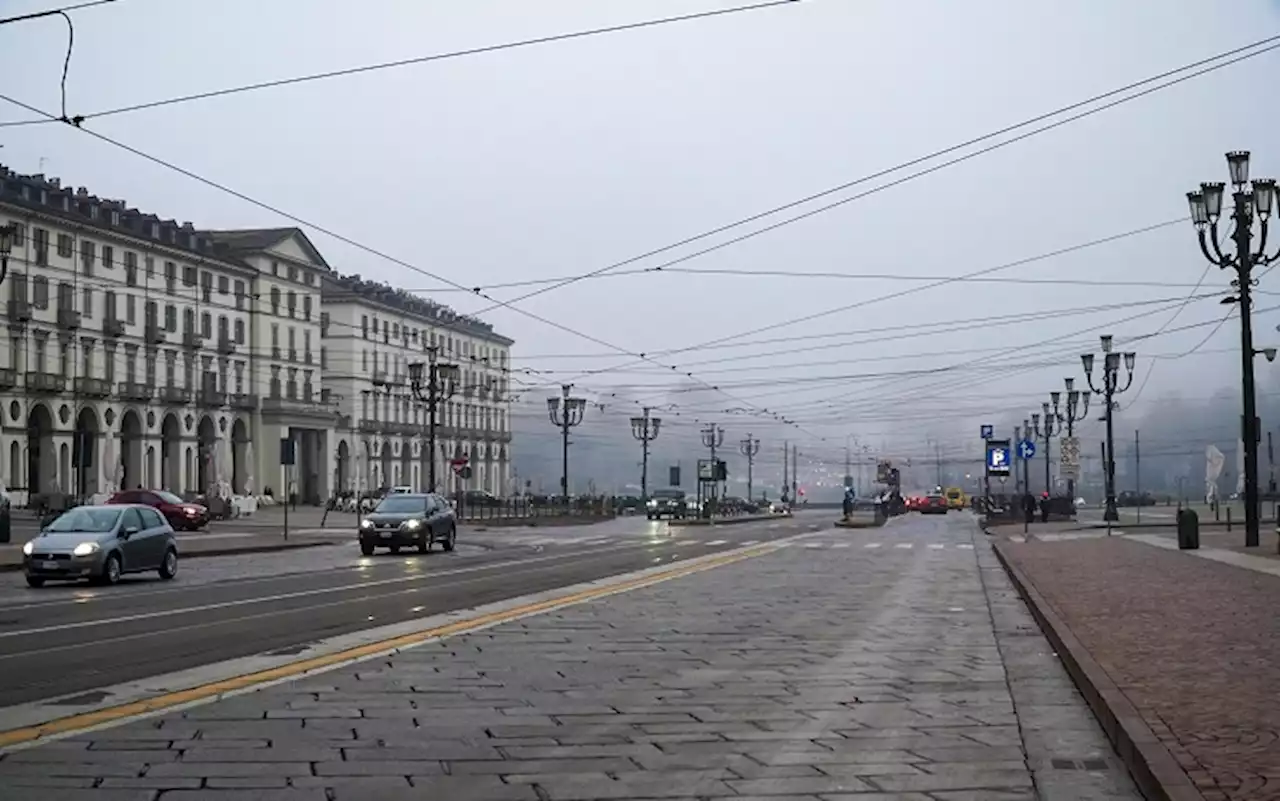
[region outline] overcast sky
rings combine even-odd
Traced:
[[[787,6],[260,91],[90,120],[86,126],[470,288],[584,273],[1278,32],[1280,6],[1267,0],[1235,0],[1230,6],[1191,0],[808,0]],[[989,278],[1146,282],[1123,287],[959,281],[790,326],[783,322],[927,284],[911,276],[956,276],[1184,217],[1186,191],[1202,180],[1225,180],[1224,151],[1255,148],[1254,176],[1280,174],[1277,51],[1212,73],[679,265],[688,270],[841,273],[839,278],[667,272],[585,280],[518,304],[522,309],[608,343],[608,347],[502,307],[482,315],[517,343],[512,354],[526,384],[553,385],[591,368],[631,367],[578,379],[579,392],[603,397],[629,386],[605,412],[623,425],[641,402],[681,405],[680,421],[718,419],[737,437],[748,428],[776,439],[824,437],[838,451],[849,435],[898,453],[924,452],[928,439],[976,441],[978,423],[1021,416],[1080,369],[1077,354],[1106,330],[1120,337],[1170,330],[1140,343],[1138,391],[1156,355],[1174,356],[1198,346],[1225,311],[1215,298],[1192,301],[1172,317],[1205,271],[1189,222],[994,273]],[[722,0],[371,0],[357,4],[332,0],[123,0],[77,12],[66,108],[74,115],[221,87],[741,4]],[[21,172],[44,172],[147,211],[213,228],[289,225],[290,221],[61,125],[0,128],[0,161]],[[55,112],[67,30],[54,18],[0,28],[0,92]],[[1190,357],[1160,360],[1128,415],[1171,392],[1202,398],[1239,379],[1234,319]],[[493,305],[319,233],[308,232],[337,269],[424,291],[466,313]],[[1259,346],[1276,342],[1278,296],[1262,294],[1257,302]],[[791,341],[689,351],[641,365],[622,354],[781,338]],[[654,266],[777,220],[779,216],[628,267]],[[802,424],[789,434],[735,410],[762,407]],[[980,319],[962,329],[920,337],[921,325]],[[668,392],[666,387],[687,371],[681,387],[715,385],[722,391]],[[4,14],[49,8],[48,3],[10,0]],[[0,103],[0,120],[29,119],[30,113]],[[842,199],[905,174],[895,174],[827,198]],[[1224,288],[1229,278],[1212,271],[1201,292]],[[537,287],[485,290],[505,301]],[[1063,310],[1127,303],[1145,304],[1064,315]],[[999,326],[1000,316],[1046,314]]]

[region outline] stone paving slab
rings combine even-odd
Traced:
[[[363,801],[505,799],[534,801],[719,798],[824,801],[1011,801],[1138,798],[1093,719],[972,521],[904,524],[895,536],[976,546],[901,550],[867,559],[863,548],[818,551],[797,547],[640,590],[557,611],[218,702],[9,754],[0,760],[0,800],[76,801]]]
[[[1114,536],[1108,539],[1000,545],[1007,558],[1025,576],[1130,703],[1208,801],[1280,799],[1280,750],[1276,749],[1280,720],[1280,625],[1274,611],[1280,603],[1280,577]]]

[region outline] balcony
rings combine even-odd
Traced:
[[[65,392],[67,388],[67,379],[65,375],[35,371],[28,371],[25,375],[25,387],[30,393],[49,394],[59,394]]]
[[[281,360],[281,348],[277,345],[273,345],[271,349],[271,358],[274,360]]]
[[[155,392],[154,387],[144,383],[133,381],[131,382],[122,382],[117,385],[117,393],[121,400],[148,403],[154,398]]]
[[[29,301],[22,299],[10,299],[7,303],[7,315],[11,324],[15,323],[19,324],[29,322],[32,318],[32,307]]]
[[[252,411],[257,409],[259,402],[258,396],[253,394],[241,393],[235,393],[228,396],[228,403],[234,409],[246,411]]]
[[[498,442],[503,443],[510,443],[512,440],[512,433],[509,431],[501,431],[499,432],[493,432],[493,439]]]
[[[404,422],[388,423],[384,428],[386,433],[404,436],[414,436],[422,433],[423,427],[414,423]]]
[[[350,415],[339,415],[337,419],[336,427],[338,430],[347,431],[352,430],[353,421]]]
[[[74,384],[75,394],[81,397],[101,399],[109,397],[111,393],[111,383],[105,379],[86,377],[75,377]]]
[[[290,418],[308,418],[318,425],[332,425],[334,421],[333,410],[329,407],[313,401],[283,397],[263,398],[261,407],[264,415],[271,415]]]
[[[220,337],[217,344],[217,352],[222,355],[229,356],[236,354],[236,343],[228,337]]]
[[[313,354],[309,351],[304,354],[304,364],[309,365],[313,364]]]
[[[17,370],[10,368],[0,368],[0,391],[5,391],[14,389],[17,385],[18,377]]]
[[[388,374],[384,371],[374,370],[371,377],[371,383],[375,386],[385,386],[390,383]]]
[[[197,402],[201,407],[208,408],[220,408],[227,405],[227,393],[214,390],[201,390],[197,395]]]
[[[145,328],[145,342],[149,345],[162,345],[166,343],[167,339],[167,332],[158,323],[148,323]]]
[[[109,318],[103,322],[103,332],[105,337],[112,338],[118,338],[124,336],[126,329],[126,324],[124,320]]]
[[[190,350],[199,350],[203,345],[205,338],[201,333],[194,331],[187,331],[183,336],[183,347]]]
[[[298,362],[298,352],[296,348],[290,348],[288,351],[288,361],[293,362]]]
[[[81,328],[82,320],[81,312],[73,309],[59,308],[57,314],[57,326],[61,329],[68,331],[74,331]]]
[[[377,434],[381,429],[381,425],[379,421],[365,419],[360,421],[359,427],[360,433],[371,434]]]
[[[167,404],[176,405],[185,405],[190,403],[192,399],[192,393],[190,389],[183,387],[167,386],[160,389],[160,401]]]

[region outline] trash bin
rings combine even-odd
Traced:
[[[1185,550],[1198,549],[1200,545],[1198,514],[1193,509],[1182,509],[1177,512],[1177,537],[1179,549]]]

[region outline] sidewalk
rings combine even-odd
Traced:
[[[1124,537],[1082,539],[1037,543],[1000,543],[999,549],[1048,610],[1051,625],[1064,629],[1068,659],[1079,661],[1099,689],[1099,700],[1117,714],[1119,735],[1151,739],[1149,753],[1141,754],[1184,774],[1170,778],[1197,786],[1208,801],[1280,799],[1280,691],[1280,618],[1280,576],[1221,562],[1224,554],[1249,553],[1257,557],[1269,557],[1275,547],[1246,549],[1223,542],[1223,551],[1209,550],[1212,536],[1241,540],[1243,535],[1203,535],[1201,552],[1183,552],[1142,542],[1147,533]],[[1246,563],[1270,568],[1271,559],[1254,559]]]
[[[861,532],[829,531],[730,565],[438,641],[252,693],[8,754],[0,762],[0,797],[92,801],[404,801],[415,799],[549,801],[600,799],[775,799],[781,801],[1047,801],[1138,798],[1091,716],[981,538],[975,549],[917,550],[812,550],[804,545],[825,539],[857,544]]]

